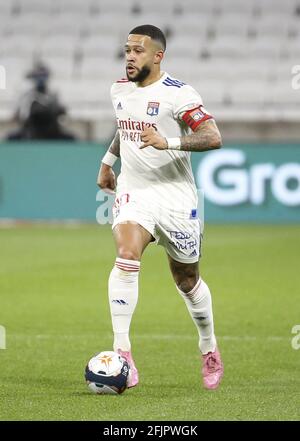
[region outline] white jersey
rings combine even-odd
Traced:
[[[117,193],[128,192],[137,199],[151,201],[166,207],[181,206],[183,202],[189,201],[189,207],[197,207],[196,189],[190,161],[190,152],[173,150],[158,150],[150,146],[143,149],[138,149],[142,145],[141,132],[147,127],[153,127],[164,137],[180,137],[190,133],[191,129],[181,120],[181,115],[186,111],[202,105],[201,96],[190,86],[169,76],[166,72],[159,80],[145,87],[138,87],[136,83],[125,80],[121,80],[113,84],[111,91],[112,102],[115,110],[120,139],[121,172],[118,178],[117,187]]]

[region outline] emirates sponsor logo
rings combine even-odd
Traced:
[[[157,125],[154,123],[149,123],[142,121],[131,120],[130,118],[122,120],[118,118],[117,119],[117,124],[118,128],[124,130],[139,131],[143,131],[145,128],[152,127],[156,130],[157,130]]]

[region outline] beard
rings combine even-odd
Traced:
[[[129,76],[127,71],[126,69],[127,78],[129,81],[136,82],[141,82],[145,80],[149,75],[151,71],[149,67],[145,66],[144,66],[140,69],[137,68],[137,74],[133,77]]]

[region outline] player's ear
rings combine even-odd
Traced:
[[[160,50],[156,52],[154,56],[154,64],[158,64],[163,60],[164,56],[164,51]]]

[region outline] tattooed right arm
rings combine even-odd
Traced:
[[[115,174],[112,168],[115,158],[114,157],[110,166],[106,164],[108,163],[102,162],[98,173],[97,182],[98,186],[105,191],[110,193],[115,191],[116,183]],[[117,131],[114,138],[109,147],[106,153],[106,155],[112,154],[116,157],[120,158],[120,140],[119,131]],[[111,160],[111,157],[106,159]]]
[[[120,139],[119,130],[117,130],[117,131],[114,138],[109,147],[108,151],[118,157],[120,157]]]

